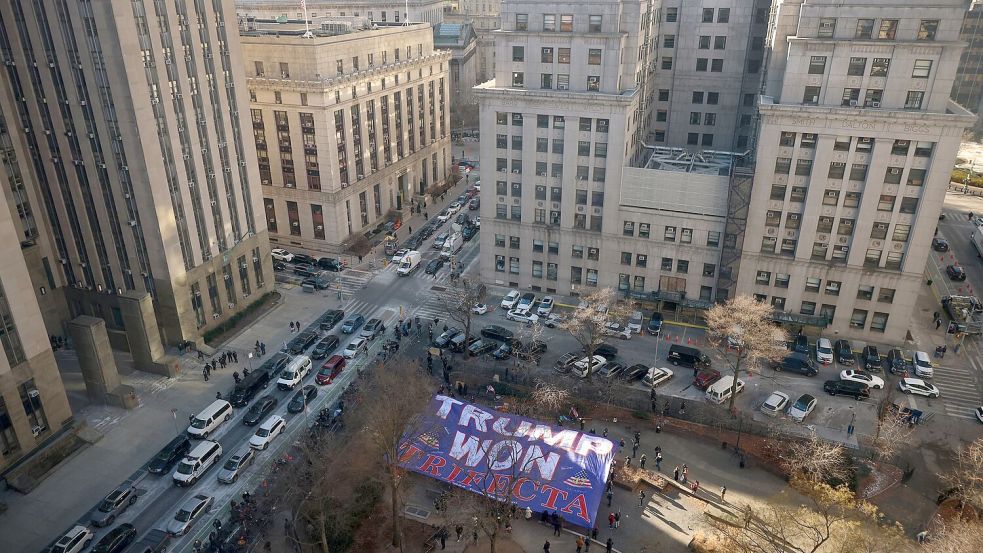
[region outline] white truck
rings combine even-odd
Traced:
[[[422,254],[418,251],[413,250],[405,254],[396,271],[397,275],[402,276],[406,276],[412,273],[420,265],[422,258]]]
[[[979,256],[983,258],[983,227],[979,226],[973,231],[971,237],[971,241]]]
[[[441,258],[445,260],[449,260],[451,256],[457,253],[462,249],[463,243],[463,239],[460,233],[455,232],[448,237],[444,243],[440,255]]]

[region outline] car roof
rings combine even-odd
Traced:
[[[201,503],[208,500],[208,496],[203,495],[199,494],[187,499],[181,506],[180,509],[191,511]]]
[[[798,402],[802,401],[807,403],[816,399],[815,397],[809,394],[804,394],[800,395],[796,402],[798,403]]]

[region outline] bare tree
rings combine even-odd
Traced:
[[[969,521],[957,519],[948,522],[936,521],[928,535],[928,539],[931,544],[931,550],[935,553],[977,553],[980,549],[980,537],[983,533],[983,524],[979,521]]]
[[[547,345],[542,340],[544,328],[543,324],[521,324],[516,329],[514,333],[513,348],[511,353],[513,366],[516,370],[521,369],[525,369],[526,373],[535,366],[538,366],[543,354],[542,352],[536,353],[535,350],[536,344]]]
[[[742,371],[747,372],[762,362],[778,361],[786,354],[787,333],[771,320],[772,307],[749,296],[738,296],[721,304],[714,305],[707,313],[708,338],[713,345],[725,352],[732,353],[733,380],[729,404],[729,408],[733,413],[736,397],[738,381]]]
[[[363,256],[369,253],[372,247],[370,240],[360,233],[352,233],[342,242],[342,246],[347,254],[348,253],[359,256]]]
[[[618,301],[615,292],[609,288],[603,288],[589,295],[583,299],[582,306],[577,309],[567,318],[557,325],[571,334],[582,347],[587,359],[587,365],[586,378],[590,378],[593,372],[594,366],[593,357],[596,350],[603,342],[607,329],[608,324],[612,322],[623,322],[631,311],[631,306]]]
[[[481,303],[485,294],[485,287],[480,281],[464,277],[461,277],[452,282],[448,288],[439,292],[435,292],[434,296],[446,312],[449,319],[461,325],[466,337],[470,337],[473,318],[476,316],[473,310],[476,304]]]
[[[792,480],[793,487],[803,495],[806,501],[796,507],[789,504],[792,498],[780,496],[764,504],[743,505],[736,515],[730,512],[716,521],[717,536],[723,544],[722,551],[746,553],[788,553],[792,552],[813,553],[884,553],[905,551],[907,547],[903,529],[898,525],[885,524],[876,508],[863,501],[859,501],[846,485],[835,487],[808,479],[797,477]]]
[[[777,454],[783,469],[791,476],[801,478],[806,478],[822,482],[843,482],[847,480],[849,475],[849,468],[844,448],[841,444],[821,439],[813,432],[806,440],[792,439],[787,436],[778,436],[776,440],[778,450]]]
[[[392,546],[402,549],[402,528],[400,512],[402,504],[402,496],[406,470],[398,465],[399,445],[404,434],[422,427],[422,415],[424,407],[433,395],[432,380],[421,377],[403,355],[398,355],[388,361],[382,369],[369,372],[367,380],[363,388],[363,394],[372,399],[359,410],[359,416],[354,426],[364,435],[370,459],[381,464],[391,496],[393,527]]]
[[[960,510],[962,511],[966,503],[972,504],[978,509],[983,510],[983,438],[979,438],[961,448],[957,451],[953,469],[943,476],[944,480],[953,487],[956,494],[964,502]]]

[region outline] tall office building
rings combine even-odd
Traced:
[[[983,132],[983,0],[974,0],[970,8],[965,15],[960,35],[960,39],[966,42],[966,47],[962,53],[951,96],[959,104],[977,114],[975,129],[979,132]]]
[[[389,210],[406,210],[435,184],[443,183],[451,170],[449,52],[436,50],[430,24],[376,24],[374,29],[364,17],[337,17],[312,19],[313,38],[302,38],[308,25],[296,20],[284,22],[244,20],[240,39],[248,78],[252,127],[257,154],[266,221],[273,242],[293,249],[337,253],[350,235],[364,233],[385,222]]]
[[[759,103],[760,120],[756,164],[746,223],[731,217],[724,246],[741,252],[737,285],[729,293],[752,294],[770,303],[792,323],[826,327],[825,333],[882,341],[902,341],[908,328],[916,299],[924,288],[924,270],[961,134],[975,118],[949,99],[963,45],[958,38],[966,7],[964,0],[941,0],[926,7],[899,0],[845,5],[837,0],[787,0],[777,3],[770,43],[771,53],[766,90]]]
[[[0,12],[0,104],[9,134],[9,143],[20,164],[19,184],[9,191],[17,237],[32,244],[23,249],[32,283],[50,334],[64,335],[61,323],[80,314],[104,318],[114,346],[160,352],[160,345],[196,339],[271,289],[273,281],[253,142],[241,126],[248,104],[231,0],[197,0],[108,2],[91,0],[36,2],[10,0]],[[132,324],[123,327],[127,312],[120,302],[146,292],[152,297],[149,318],[156,319],[142,338]],[[17,287],[21,297],[30,297],[27,287]]]
[[[752,145],[755,128],[756,99],[760,89],[771,0],[733,0],[713,3],[711,8],[704,3],[666,0],[661,3],[657,22],[658,36],[651,46],[655,77],[652,81],[654,87],[650,142],[659,146],[683,147],[689,150],[745,151]]]
[[[382,23],[421,22],[436,24],[443,22],[444,3],[440,0],[306,0],[307,17],[316,19],[326,17],[363,17],[369,20]],[[300,0],[234,0],[237,8],[237,13],[242,17],[252,17],[258,19],[301,20],[304,16],[304,9]]]
[[[655,4],[649,0],[605,0],[581,4],[556,4],[525,0],[506,0],[501,7],[502,29],[494,32],[497,61],[493,79],[475,88],[480,110],[482,176],[481,213],[484,224],[481,236],[481,273],[486,281],[528,289],[580,293],[585,287],[616,285],[617,273],[605,272],[606,280],[600,280],[601,251],[614,255],[608,241],[623,232],[619,205],[623,167],[641,159],[645,116],[642,94],[649,76],[648,50]]]

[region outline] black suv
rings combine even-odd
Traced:
[[[786,356],[781,362],[773,364],[773,368],[777,371],[784,371],[793,372],[807,376],[815,376],[819,373],[812,360],[807,354],[794,352]]]
[[[317,344],[311,354],[311,358],[317,360],[323,359],[327,357],[328,353],[337,348],[340,339],[334,335],[329,335],[317,343]]]
[[[882,368],[882,361],[875,346],[868,345],[863,348],[861,358],[862,363],[865,369],[869,371],[879,372]]]
[[[795,337],[792,344],[792,351],[799,353],[808,354],[810,353],[809,344],[807,336],[799,334]]]
[[[314,342],[318,336],[317,332],[305,331],[291,341],[288,347],[289,352],[293,355],[299,355],[308,349]]]
[[[319,322],[319,326],[321,330],[328,331],[332,329],[343,319],[345,314],[343,310],[329,310],[322,315]]]
[[[169,472],[171,468],[189,452],[191,448],[190,438],[183,434],[174,439],[160,450],[148,465],[148,472],[155,474],[163,474]]]
[[[489,325],[481,330],[481,336],[502,341],[512,341],[514,334],[509,330],[497,325]]]
[[[855,362],[855,359],[850,342],[847,340],[841,339],[834,342],[834,352],[836,359],[840,364],[852,366]]]
[[[290,263],[297,265],[303,264],[306,265],[316,265],[317,261],[314,257],[304,254],[294,253]]]
[[[317,266],[321,268],[329,271],[338,272],[343,269],[343,264],[338,260],[334,258],[322,257],[317,260]]]
[[[850,381],[836,380],[829,380],[824,383],[823,390],[832,396],[843,395],[853,397],[858,401],[870,397],[869,387],[863,383]]]
[[[243,419],[243,424],[249,426],[253,426],[261,422],[267,414],[271,412],[276,407],[278,400],[270,394],[262,397],[255,402],[246,413]]]
[[[433,340],[433,346],[440,348],[445,348],[449,346],[451,340],[463,331],[454,327],[450,327],[445,331]]]
[[[902,350],[899,348],[893,348],[888,352],[886,360],[887,367],[892,374],[900,374],[908,369],[908,361]]]

